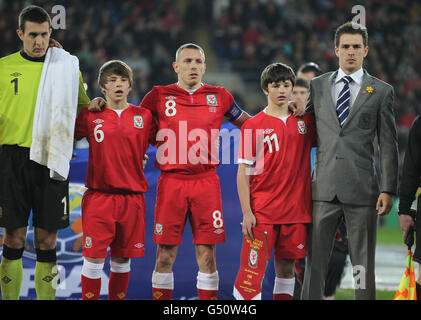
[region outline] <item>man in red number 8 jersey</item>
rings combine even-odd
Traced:
[[[155,214],[154,241],[158,243],[156,265],[152,277],[153,299],[171,299],[174,286],[172,267],[175,261],[178,247],[181,241],[187,216],[191,225],[199,270],[197,278],[197,287],[199,298],[207,300],[217,299],[219,280],[215,259],[215,244],[225,242],[225,231],[222,210],[220,185],[216,170],[219,163],[209,150],[216,150],[212,145],[219,137],[213,133],[218,131],[225,115],[235,126],[240,126],[250,116],[239,108],[231,94],[224,88],[201,83],[206,68],[204,51],[196,44],[185,44],[178,49],[173,67],[178,76],[178,83],[166,86],[155,86],[143,99],[141,106],[150,109],[158,121],[157,148],[156,165],[161,171],[157,186],[157,196]]]

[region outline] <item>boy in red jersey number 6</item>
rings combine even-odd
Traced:
[[[111,247],[111,272],[109,282],[109,299],[120,300],[125,298],[129,280],[130,266],[130,258],[144,256],[145,233],[145,211],[144,194],[149,187],[143,172],[143,158],[150,143],[154,144],[155,138],[156,126],[150,111],[127,103],[127,97],[132,85],[132,70],[123,61],[114,60],[106,63],[101,67],[98,82],[106,97],[106,107],[100,112],[90,112],[85,108],[76,120],[75,139],[86,137],[89,143],[89,155],[86,185],[88,189],[83,196],[82,209],[83,236],[84,242],[83,251],[84,261],[82,271],[82,299],[89,300],[99,299],[101,284],[101,275],[108,248]]]
[[[288,107],[295,81],[295,75],[291,68],[281,63],[275,63],[266,67],[261,76],[261,87],[268,99],[268,105],[264,110],[244,123],[241,130],[237,184],[243,215],[242,229],[244,236],[241,265],[234,288],[234,296],[238,299],[261,299],[261,283],[272,248],[274,248],[276,275],[273,296],[275,300],[292,300],[294,289],[294,264],[296,259],[304,258],[306,254],[307,225],[311,222],[311,202],[310,179],[311,174],[310,155],[312,146],[315,141],[315,126],[313,118],[308,115],[298,118],[292,115]]]

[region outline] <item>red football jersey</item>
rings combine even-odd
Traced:
[[[86,187],[103,192],[118,193],[139,193],[148,191],[148,184],[143,172],[143,157],[147,150],[150,143],[154,143],[156,128],[155,122],[150,111],[144,108],[131,105],[119,114],[110,108],[105,108],[100,112],[89,112],[87,108],[83,108],[76,121],[75,136],[77,140],[86,137],[89,143],[89,156],[86,183]]]
[[[239,108],[231,94],[224,87],[217,87],[204,84],[202,87],[191,93],[181,88],[176,84],[165,86],[154,86],[141,102],[141,106],[150,109],[158,121],[156,167],[165,172],[171,172],[185,174],[191,174],[200,173],[218,166],[218,150],[214,147],[224,116],[228,117],[231,122],[240,117],[243,111]]]
[[[251,208],[256,217],[258,223],[277,224],[302,223],[308,223],[312,221],[311,216],[311,149],[316,136],[314,119],[308,113],[303,117],[295,117],[291,115],[286,119],[286,124],[279,118],[269,115],[263,111],[247,121],[242,125],[238,162],[253,165],[253,173],[250,177],[250,196]]]

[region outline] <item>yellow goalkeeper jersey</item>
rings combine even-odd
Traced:
[[[40,58],[32,58],[28,56],[22,51],[0,58],[0,145],[17,145],[23,147],[30,147],[32,142],[32,132],[34,116],[39,84],[44,62],[44,57]],[[83,80],[80,73],[79,80],[78,111],[82,105],[88,105],[90,101],[87,95],[83,84]]]

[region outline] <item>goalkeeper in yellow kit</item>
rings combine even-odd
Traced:
[[[56,275],[56,247],[57,231],[69,225],[69,211],[68,181],[51,180],[48,168],[29,159],[29,155],[32,139],[32,131],[39,84],[52,29],[50,15],[43,9],[36,6],[30,6],[23,9],[19,16],[19,27],[17,33],[23,44],[23,50],[0,59],[0,226],[6,228],[0,267],[0,278],[2,299],[18,299],[23,275],[22,259],[25,243],[29,216],[31,209],[33,213],[34,243],[37,258],[35,270],[35,287],[38,299],[55,299],[55,289],[52,281]],[[80,73],[79,75],[78,109],[89,104]]]

